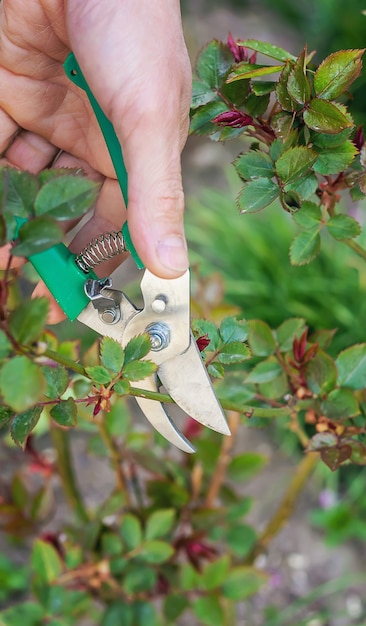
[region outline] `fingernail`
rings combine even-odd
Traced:
[[[189,264],[185,240],[179,236],[173,235],[165,238],[164,240],[158,241],[157,248],[158,256],[162,265],[171,270],[182,272],[186,270]]]

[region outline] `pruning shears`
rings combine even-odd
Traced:
[[[190,281],[189,270],[182,276],[176,279],[160,279],[145,268],[140,287],[144,303],[143,309],[136,308],[123,292],[112,288],[111,278],[99,279],[91,269],[99,262],[124,251],[129,251],[139,269],[144,267],[133,246],[126,221],[121,232],[103,233],[78,255],[73,255],[64,244],[60,243],[42,252],[32,255],[29,259],[70,321],[77,319],[101,335],[111,337],[125,347],[129,340],[142,333],[149,333],[152,348],[146,357],[157,365],[157,373],[134,384],[138,388],[157,392],[161,384],[180,408],[191,417],[207,427],[226,435],[230,433],[223,411],[218,401],[190,328]],[[107,144],[126,205],[127,207],[127,174],[120,145],[112,125],[100,107],[89,88],[72,52],[64,63],[66,75],[87,94]],[[144,414],[154,428],[170,442],[185,452],[194,452],[194,448],[175,425],[160,402],[142,397],[136,397],[137,401]]]

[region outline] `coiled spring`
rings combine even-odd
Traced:
[[[127,251],[122,233],[119,231],[114,231],[100,235],[91,241],[79,254],[75,256],[75,261],[81,270],[87,273],[91,269],[99,264],[120,254]]]

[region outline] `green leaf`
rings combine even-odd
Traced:
[[[306,46],[290,71],[287,83],[287,87],[289,94],[296,103],[303,105],[309,101],[311,97],[311,87],[310,82],[306,74],[306,64],[307,50]]]
[[[35,218],[30,220],[22,225],[19,231],[19,242],[12,248],[11,253],[14,256],[22,256],[27,257],[40,252],[61,242],[64,235],[60,225],[54,219],[46,215],[44,216]]]
[[[194,332],[197,337],[208,335],[210,342],[208,349],[212,351],[216,351],[221,345],[221,340],[219,332],[215,324],[211,321],[202,319],[193,320],[192,324],[192,328]]]
[[[2,176],[3,196],[1,202],[3,209],[18,217],[26,218],[33,214],[33,204],[39,189],[39,184],[36,176],[28,172],[9,167],[1,168]]]
[[[113,386],[113,389],[117,394],[121,396],[128,395],[130,391],[130,385],[129,381],[123,379],[119,379]]]
[[[210,87],[216,89],[220,87],[227,72],[234,62],[232,54],[228,46],[217,40],[213,40],[203,49],[198,58],[196,64],[196,71],[200,79]]]
[[[360,74],[362,66],[361,58],[364,52],[364,49],[359,50],[341,50],[329,55],[320,65],[316,71],[314,77],[314,88],[318,97],[330,100],[334,100],[347,90],[350,85]]]
[[[336,364],[338,369],[338,385],[347,387],[353,389],[366,389],[366,343],[362,343],[353,346],[341,352],[336,360]]]
[[[36,404],[42,397],[45,387],[45,380],[40,367],[32,362],[26,356],[17,356],[6,362],[2,367],[0,371],[0,391],[5,403],[18,412],[22,412]]]
[[[152,626],[161,626],[161,623],[158,619],[156,610],[151,601],[139,601],[134,603],[134,619],[133,626],[145,626],[147,625]]]
[[[337,435],[333,433],[329,432],[322,433],[317,433],[311,438],[307,448],[309,452],[313,451],[317,451],[327,447],[331,447],[337,445],[338,441]]]
[[[356,237],[360,234],[362,229],[360,225],[355,219],[350,216],[342,214],[338,214],[330,218],[326,225],[329,232],[335,239],[340,240],[345,240],[350,239]]]
[[[282,352],[286,352],[292,349],[293,342],[295,337],[299,338],[303,332],[305,328],[305,320],[302,318],[291,318],[286,320],[277,328],[276,333],[279,350]]]
[[[234,341],[224,345],[220,350],[218,357],[219,362],[227,365],[236,363],[240,363],[247,359],[251,356],[250,351],[247,345],[241,342]]]
[[[143,540],[143,536],[141,524],[140,520],[135,516],[131,514],[125,514],[122,521],[120,528],[121,535],[124,542],[129,550],[132,550],[140,546]]]
[[[59,425],[67,427],[72,427],[76,426],[77,422],[77,406],[74,399],[70,396],[67,400],[63,400],[57,404],[51,409],[50,414],[51,416]]]
[[[347,128],[351,128],[353,125],[352,121],[346,115],[341,108],[341,106],[334,103],[316,98],[314,98],[309,104],[304,112],[303,117],[305,123],[309,128],[322,133],[336,134]]]
[[[294,238],[290,247],[290,260],[292,265],[303,265],[312,261],[318,254],[320,250],[321,242],[319,234],[319,227],[314,228],[301,233]]]
[[[175,513],[174,509],[167,509],[163,510],[158,510],[153,512],[149,517],[146,524],[145,535],[146,539],[149,540],[160,538],[167,534],[172,528],[175,522]]]
[[[223,319],[220,326],[220,333],[221,337],[224,342],[229,343],[234,341],[238,342],[242,342],[247,340],[249,331],[249,323],[245,320],[238,320],[235,316],[231,316]]]
[[[270,157],[265,153],[258,150],[250,150],[247,152],[239,155],[237,159],[234,161],[234,165],[239,175],[244,181],[259,177],[272,178],[274,175],[274,166]]]
[[[207,370],[210,376],[221,379],[224,378],[225,372],[224,368],[221,364],[217,362],[213,362],[208,365]]]
[[[190,128],[190,132],[199,135],[209,135],[216,132],[219,128],[211,121],[218,115],[230,109],[223,101],[213,101],[197,109],[193,114],[191,118]]]
[[[11,421],[10,433],[13,440],[20,448],[24,449],[28,437],[37,424],[42,411],[42,407],[38,405],[18,414]]]
[[[304,201],[302,205],[300,210],[293,214],[293,218],[296,223],[300,226],[306,229],[312,229],[320,225],[322,218],[322,213],[320,207],[316,204],[312,202]]]
[[[283,183],[290,183],[306,175],[316,160],[317,154],[311,149],[304,146],[296,146],[298,147],[291,148],[282,153],[276,163],[276,170],[277,174]]]
[[[238,566],[240,567],[232,568],[228,574],[222,590],[223,595],[227,598],[236,601],[245,599],[257,593],[261,587],[267,580],[267,576],[253,567]]]
[[[51,366],[42,366],[42,371],[46,381],[47,387],[45,393],[46,396],[53,399],[58,398],[64,393],[68,385],[69,380],[68,373],[65,367],[59,364],[55,364]]]
[[[168,543],[164,541],[155,539],[156,540],[149,540],[144,542],[139,550],[139,557],[144,559],[144,561],[154,564],[159,564],[168,561],[174,553],[174,548]]]
[[[86,212],[92,205],[96,199],[100,186],[93,181],[85,177],[66,175],[52,178],[42,186],[35,199],[35,209],[36,215],[40,216],[46,213],[58,220],[63,220],[72,219],[80,216]]]
[[[336,364],[332,358],[326,353],[319,349],[315,356],[308,364],[306,368],[306,377],[307,383],[312,392],[316,394],[322,394],[330,391],[335,386],[337,379],[337,369]]]
[[[276,95],[279,102],[283,110],[291,113],[297,109],[298,105],[294,102],[289,93],[288,88],[288,81],[293,65],[292,63],[287,62],[282,71],[279,78],[276,89]],[[291,119],[291,125],[293,123]]]
[[[266,323],[261,320],[250,320],[249,325],[249,346],[254,356],[268,356],[276,351],[276,343],[270,327]]]
[[[46,323],[49,305],[48,299],[43,297],[44,298],[35,298],[27,301],[19,305],[11,314],[9,320],[9,326],[11,333],[18,343],[27,344],[34,342],[43,330]]]
[[[273,66],[269,66],[256,64],[251,64],[244,61],[234,66],[227,79],[227,83],[231,83],[236,81],[241,80],[252,78],[256,78],[268,75],[279,72],[283,69],[282,65]]]
[[[270,356],[269,358],[259,363],[252,369],[248,375],[245,380],[246,383],[266,383],[271,381],[275,379],[283,373],[282,367],[275,356]]]
[[[201,621],[199,622],[207,626],[217,626],[224,623],[224,612],[219,599],[216,595],[209,595],[204,597],[201,597],[193,601],[192,608],[194,615]]]
[[[213,101],[218,101],[218,97],[217,92],[210,87],[204,82],[196,80],[193,80],[192,85],[192,100],[191,105],[193,109],[197,108],[206,104]]]
[[[122,584],[123,590],[128,594],[133,594],[145,592],[153,589],[156,584],[157,576],[153,569],[139,562],[138,566],[135,566],[124,576]]]
[[[340,420],[359,415],[360,411],[359,406],[354,394],[349,389],[340,388],[332,390],[325,401],[323,401],[321,405],[322,412],[331,419]]]
[[[194,567],[189,563],[183,563],[179,572],[179,582],[180,588],[186,591],[195,590],[199,585],[200,575]]]
[[[240,212],[245,213],[256,212],[261,210],[272,203],[279,196],[279,189],[277,185],[268,178],[263,177],[259,177],[247,183],[240,192],[237,199],[237,205]]]
[[[296,57],[282,48],[271,43],[261,41],[253,39],[247,39],[247,40],[238,42],[238,45],[251,49],[264,55],[279,61],[286,61],[289,59],[296,62]]]
[[[310,172],[299,180],[289,184],[286,184],[285,189],[286,192],[295,191],[299,196],[302,200],[308,200],[316,191],[318,187],[318,180],[315,174],[310,171]]]
[[[261,81],[251,81],[251,88],[254,94],[258,96],[269,94],[273,91],[275,90],[277,83],[274,81],[265,81],[259,80]]]
[[[226,543],[235,556],[243,559],[248,555],[255,545],[257,540],[257,535],[253,527],[247,524],[232,524],[226,534]]]
[[[169,623],[176,623],[176,621],[182,614],[189,605],[189,600],[183,594],[175,593],[170,593],[165,597],[164,602],[164,615],[166,619]]]
[[[90,378],[97,384],[108,384],[112,381],[112,376],[109,370],[102,366],[96,365],[98,366],[90,366],[85,368],[85,371]]]
[[[61,575],[63,568],[61,560],[55,548],[49,543],[40,539],[35,539],[33,546],[31,560],[31,564],[36,577],[36,581],[38,585],[48,585],[56,580]]]
[[[11,351],[11,344],[6,334],[3,330],[0,330],[0,360],[1,360],[9,356],[9,354]]]
[[[311,141],[314,145],[314,149],[318,152],[320,152],[319,148],[322,149],[333,148],[342,145],[349,137],[352,132],[352,126],[336,134],[330,134],[315,132],[311,131]]]
[[[4,428],[4,427],[8,426],[15,414],[13,410],[9,407],[5,405],[0,404],[0,429]]]
[[[154,374],[157,370],[157,365],[151,361],[147,360],[141,361],[137,360],[129,362],[125,365],[123,371],[123,375],[127,380],[132,381],[137,381],[142,380]]]
[[[338,173],[345,170],[352,162],[358,151],[352,140],[347,140],[341,144],[341,145],[322,149],[319,153],[313,167],[313,170],[324,176]]]
[[[218,587],[223,583],[225,579],[230,566],[230,557],[226,555],[206,565],[202,572],[202,582],[205,589],[209,591],[214,589]]]
[[[124,351],[120,343],[113,339],[109,337],[103,337],[100,348],[102,365],[109,370],[115,373],[120,372],[123,366],[125,356]]]
[[[133,337],[127,344],[125,348],[125,365],[131,362],[136,360],[141,359],[149,353],[151,349],[151,342],[148,333],[146,333]]]
[[[255,118],[261,117],[266,111],[268,107],[270,100],[270,95],[268,94],[260,96],[256,96],[254,93],[250,93],[248,97],[246,98],[245,103],[245,109],[248,114]],[[232,86],[241,85],[241,83],[231,83]]]
[[[131,605],[121,600],[122,601],[116,601],[109,605],[104,614],[102,619],[101,626],[116,626],[117,624],[121,626],[133,626],[133,613]]]
[[[228,468],[228,475],[233,480],[241,482],[249,479],[258,474],[263,468],[267,464],[268,460],[264,455],[253,452],[246,452],[248,453],[243,453],[234,457],[231,461]]]

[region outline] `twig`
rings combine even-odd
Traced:
[[[121,465],[121,461],[118,448],[113,438],[106,427],[104,420],[102,415],[101,419],[97,421],[98,430],[101,437],[109,452],[112,465],[116,475],[116,480],[118,489],[124,493],[126,497],[126,502],[130,507],[131,503],[130,494],[128,488],[126,479]]]
[[[224,479],[225,477],[227,468],[231,460],[231,452],[236,441],[236,437],[240,421],[240,414],[236,412],[230,412],[228,415],[228,422],[231,433],[231,437],[224,437],[218,461],[208,489],[204,505],[205,508],[212,508],[218,495]]]

